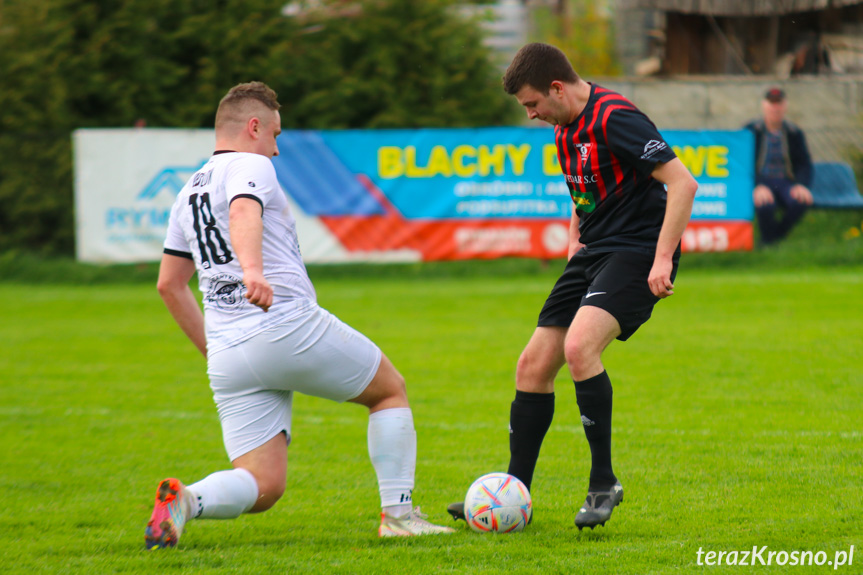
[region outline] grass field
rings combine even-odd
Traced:
[[[612,344],[604,359],[615,388],[614,457],[627,497],[605,528],[579,533],[571,522],[584,496],[589,460],[571,381],[562,373],[558,380],[556,417],[543,448],[533,488],[536,517],[524,533],[502,536],[478,535],[464,529],[452,536],[393,541],[377,539],[378,495],[366,448],[366,415],[361,407],[297,397],[286,495],[272,511],[227,522],[193,521],[176,550],[151,554],[143,549],[143,534],[157,481],[170,474],[190,482],[228,466],[202,360],[174,325],[150,283],[92,285],[0,284],[0,379],[0,493],[0,565],[5,573],[52,573],[528,573],[827,572],[834,567],[699,567],[697,551],[740,551],[766,546],[772,551],[824,551],[828,560],[855,545],[853,563],[838,572],[863,572],[863,507],[861,334],[863,330],[863,267],[778,272],[755,269],[685,269],[686,259],[674,297],[658,305],[653,318],[629,342]],[[462,277],[358,277],[323,273],[315,278],[321,304],[377,341],[407,378],[418,435],[417,502],[437,522],[446,522],[445,504],[460,499],[473,479],[488,471],[505,470],[508,459],[507,427],[516,358],[529,337],[540,306],[557,273],[556,264],[535,273],[466,274]]]

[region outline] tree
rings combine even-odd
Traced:
[[[291,35],[277,50],[284,66],[283,85],[296,103],[295,108],[283,111],[284,123],[293,126],[315,128],[355,128],[440,127],[498,125],[512,121],[513,108],[500,87],[500,72],[491,64],[476,23],[461,19],[452,9],[454,3],[440,0],[390,0],[364,3],[360,14],[331,17],[322,12],[299,24],[314,27],[312,33]]]
[[[555,0],[552,7],[535,9],[534,16],[536,27],[536,34],[542,41],[554,44],[565,53],[579,75],[588,78],[595,76],[612,76],[620,74],[620,66],[615,55],[613,23],[610,11],[610,0]]]
[[[149,127],[211,127],[217,102],[232,85],[255,79],[266,81],[280,94],[284,128],[353,128],[473,126],[509,123],[514,110],[499,86],[499,76],[482,45],[479,27],[454,13],[451,0],[321,0],[319,9],[300,16],[283,16],[284,0],[88,0],[0,0],[0,155],[0,251],[14,248],[51,254],[71,254],[74,240],[71,132],[78,127],[128,127],[143,119]]]

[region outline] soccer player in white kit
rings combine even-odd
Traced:
[[[260,81],[234,86],[220,102],[215,119],[216,153],[185,185],[172,208],[158,282],[158,291],[178,325],[207,359],[209,379],[220,418],[225,446],[234,469],[217,472],[187,486],[175,478],[164,479],[158,485],[154,509],[144,537],[148,549],[176,546],[187,521],[197,518],[227,519],[270,509],[284,493],[294,391],[369,407],[368,450],[378,478],[382,510],[380,537],[448,533],[454,530],[430,523],[412,507],[416,453],[416,435],[403,377],[374,343],[317,305],[315,293],[300,254],[294,220],[270,159],[278,153],[276,138],[281,131],[277,94]],[[196,271],[203,298],[203,313],[188,285]]]

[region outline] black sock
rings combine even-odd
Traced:
[[[552,422],[554,411],[554,393],[531,393],[517,390],[515,398],[511,405],[510,426],[510,450],[511,456],[508,473],[520,479],[530,491],[534,471],[544,437]]]
[[[585,433],[591,452],[592,461],[589,487],[589,491],[602,491],[610,489],[617,480],[612,468],[611,453],[612,398],[613,394],[611,383],[606,371],[584,381],[575,382],[577,400]]]

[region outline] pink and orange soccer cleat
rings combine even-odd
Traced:
[[[187,511],[184,507],[188,507],[187,496],[185,487],[178,479],[168,478],[160,482],[156,495],[154,509],[145,532],[145,542],[147,550],[152,550],[176,546],[183,531],[187,516]]]

